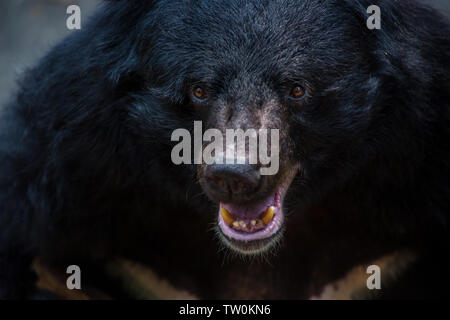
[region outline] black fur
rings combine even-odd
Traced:
[[[202,297],[273,298],[304,298],[318,292],[325,283],[341,276],[351,267],[405,247],[422,257],[397,287],[381,292],[382,297],[443,296],[447,285],[445,256],[448,252],[450,145],[450,23],[432,9],[414,1],[340,1],[135,1],[108,1],[85,28],[60,43],[23,77],[17,97],[1,110],[0,145],[0,296],[11,298],[30,296],[34,279],[29,263],[37,255],[54,262],[102,261],[116,254],[147,255],[147,261],[175,282],[186,286]],[[216,103],[207,108],[195,106],[189,101],[189,87],[194,83],[207,83],[217,101],[229,101],[233,112],[247,114],[240,119],[252,119],[243,106],[255,108],[274,98],[286,116],[285,142],[289,149],[282,157],[282,163],[299,162],[303,168],[289,190],[286,201],[290,214],[285,238],[276,257],[270,260],[273,266],[234,260],[223,266],[207,224],[215,220],[215,207],[203,195],[193,166],[174,166],[170,159],[172,130],[192,127],[195,118],[213,126],[219,121],[220,105]],[[309,89],[306,100],[295,104],[284,99],[285,87],[300,81]],[[382,30],[366,29],[367,6],[377,3],[382,13]],[[231,279],[247,279],[239,289]]]

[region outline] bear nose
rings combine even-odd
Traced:
[[[257,166],[248,164],[213,164],[207,166],[205,172],[205,177],[208,182],[208,184],[213,191],[218,194],[225,195],[232,198],[245,196],[247,194],[256,191],[260,183],[261,177],[259,168]]]

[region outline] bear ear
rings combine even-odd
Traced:
[[[391,0],[345,0],[345,5],[358,17],[363,38],[371,60],[373,75],[377,76],[384,81],[388,81],[402,87],[408,87],[408,84],[414,82],[419,87],[432,87],[433,78],[438,76],[448,80],[448,76],[443,73],[442,69],[448,68],[450,56],[450,27],[449,20],[432,7],[419,1]],[[371,18],[373,11],[367,9],[374,5],[379,8],[380,18],[379,29],[366,26],[372,22]]]
[[[141,64],[142,60],[140,52],[147,42],[147,35],[141,31],[141,27],[150,11],[154,1],[129,0],[125,1],[119,0],[108,0],[98,13],[99,19],[95,22],[96,26],[93,29],[100,33],[98,37],[96,50],[99,64],[104,72],[104,76],[110,85],[117,86],[124,79],[129,78],[130,75],[135,75],[142,72]]]
[[[106,72],[105,76],[108,82],[114,86],[117,86],[122,80],[126,79],[131,75],[136,74],[139,70],[140,61],[135,44],[127,43],[122,43],[115,49],[113,49],[114,53],[111,54],[112,58],[110,61],[110,65],[105,67]]]

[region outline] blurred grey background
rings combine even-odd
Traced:
[[[66,24],[67,15],[66,10],[69,5],[74,4],[79,5],[81,9],[81,21],[82,25],[100,3],[100,0],[0,0],[0,107],[8,96],[12,95],[16,86],[16,79],[20,73],[48,51],[51,46],[71,32],[76,32],[67,29]],[[450,0],[422,0],[430,3],[450,16]]]
[[[41,57],[57,42],[72,32],[76,32],[76,30],[68,30],[66,26],[67,15],[66,10],[69,5],[78,5],[81,10],[81,22],[82,26],[88,16],[92,14],[95,8],[99,6],[100,0],[0,0],[0,108],[8,96],[12,95],[16,86],[16,81],[20,73],[28,67],[33,65],[37,59]]]

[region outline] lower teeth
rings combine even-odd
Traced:
[[[226,209],[222,207],[220,209],[220,213],[222,217],[224,222],[230,227],[237,230],[243,230],[250,231],[255,228],[263,226],[267,226],[273,219],[275,214],[275,206],[271,206],[259,217],[261,218],[256,220],[252,219],[249,224],[242,220],[238,221],[234,220],[233,215]]]

